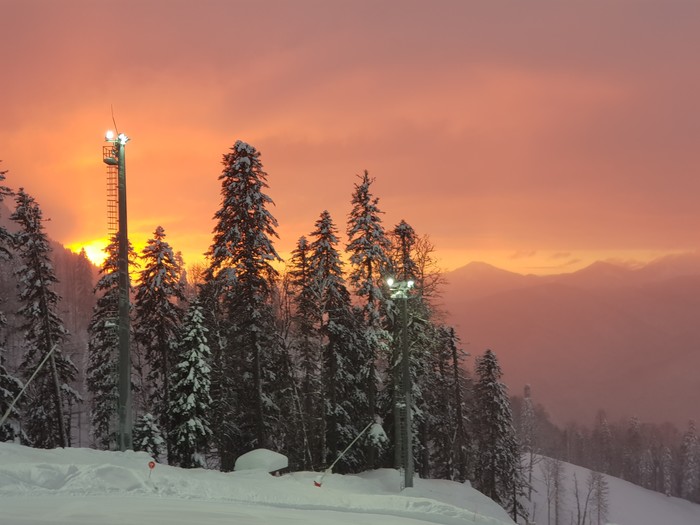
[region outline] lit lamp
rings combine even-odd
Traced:
[[[413,280],[397,281],[390,277],[386,281],[392,293],[390,297],[394,299],[402,299],[402,337],[401,366],[402,376],[401,381],[404,413],[403,424],[400,429],[396,429],[400,434],[397,446],[401,451],[404,474],[404,487],[413,487],[414,468],[412,438],[412,389],[410,371],[408,336],[408,324],[407,301],[409,297],[409,292],[415,285]]]

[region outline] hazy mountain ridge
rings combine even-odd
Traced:
[[[467,351],[477,356],[490,347],[501,358],[507,383],[512,393],[521,394],[524,384],[531,383],[536,400],[543,403],[560,424],[573,419],[589,424],[598,408],[604,408],[614,417],[636,415],[648,421],[670,421],[683,426],[689,418],[700,418],[700,411],[691,393],[700,391],[700,381],[694,375],[700,364],[700,254],[690,253],[665,257],[642,267],[627,267],[602,261],[574,273],[546,276],[518,275],[479,263],[473,263],[447,274],[449,285],[445,291],[444,301],[452,322],[457,325]]]

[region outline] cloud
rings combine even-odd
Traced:
[[[697,207],[700,123],[700,72],[695,65],[700,36],[695,27],[700,5],[684,2],[558,4],[534,2],[522,7],[444,1],[427,10],[422,2],[404,1],[401,7],[373,2],[342,4],[317,1],[253,3],[209,0],[198,4],[175,0],[165,10],[160,3],[124,2],[117,11],[99,2],[16,2],[5,7],[3,39],[13,45],[4,62],[0,141],[10,186],[24,185],[43,206],[52,236],[67,242],[104,236],[104,168],[100,162],[101,138],[113,104],[119,126],[132,137],[127,154],[130,217],[135,231],[149,232],[163,221],[174,248],[200,255],[211,241],[211,218],[219,204],[220,156],[240,137],[261,150],[280,227],[279,249],[287,251],[327,207],[342,231],[355,175],[366,168],[377,178],[375,189],[389,227],[402,219],[448,246],[527,252],[579,253],[583,250],[694,248],[700,217]]]
[[[511,256],[510,254],[510,259],[517,259],[530,258],[534,257],[537,253],[536,251],[532,250],[523,250],[515,252]]]

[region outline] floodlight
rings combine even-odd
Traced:
[[[117,137],[120,143],[120,144],[124,145],[129,141],[129,137],[127,137],[124,133],[120,133]]]
[[[105,139],[106,141],[110,141],[114,140],[114,133],[112,130],[108,130],[105,134]]]
[[[393,287],[394,283],[394,279],[390,277],[388,278],[387,278],[386,282],[389,287]]]

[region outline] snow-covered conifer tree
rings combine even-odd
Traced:
[[[88,329],[89,338],[88,346],[87,388],[90,395],[90,418],[92,429],[91,433],[98,449],[114,449],[116,444],[116,416],[118,397],[118,287],[117,261],[118,257],[118,237],[114,235],[105,250],[107,255],[100,269],[100,277],[95,287],[95,293],[99,294]]]
[[[150,411],[157,419],[160,427],[167,437],[171,428],[168,415],[171,390],[170,378],[173,367],[173,355],[183,315],[182,304],[185,300],[181,277],[182,270],[176,260],[172,249],[165,239],[164,229],[158,226],[141,254],[143,265],[136,291],[134,304],[135,316],[134,328],[136,341],[143,350],[148,368],[147,381],[147,390],[150,395]],[[170,458],[170,440],[166,441],[169,460]]]
[[[381,212],[378,206],[378,198],[374,197],[371,191],[373,180],[366,170],[355,185],[352,197],[352,209],[349,215],[347,233],[349,240],[346,251],[350,255],[351,271],[349,276],[356,295],[363,299],[363,319],[365,326],[365,354],[363,361],[364,365],[361,373],[366,385],[368,409],[365,419],[370,420],[378,413],[377,399],[378,381],[376,363],[380,357],[386,358],[388,333],[382,328],[381,310],[385,299],[382,291],[384,278],[389,264],[388,252],[390,248],[390,242],[381,223]],[[368,446],[368,465],[371,469],[376,466],[378,451],[372,446]]]
[[[310,245],[305,237],[300,237],[290,259],[289,280],[289,290],[294,308],[292,319],[294,337],[292,348],[300,375],[300,395],[302,447],[304,451],[301,462],[304,470],[314,470],[320,466],[320,457],[322,450],[322,417],[320,373],[321,353],[319,334],[320,332],[321,316],[317,285],[310,266]]]
[[[70,385],[78,371],[67,356],[63,354],[62,348],[68,333],[58,313],[59,296],[52,290],[56,279],[49,255],[51,250],[43,225],[42,213],[36,201],[21,188],[16,196],[16,209],[10,218],[20,224],[20,230],[15,237],[15,248],[21,260],[21,264],[16,271],[19,281],[19,298],[24,304],[19,313],[25,320],[23,325],[27,347],[21,366],[26,379],[30,377],[46,357],[46,362],[27,390],[24,415],[27,434],[33,445],[41,448],[66,447],[70,444],[69,423],[65,409],[69,404],[80,400],[80,396]]]
[[[426,376],[425,405],[422,409],[426,414],[425,423],[426,427],[425,432],[430,442],[431,453],[429,459],[431,466],[428,473],[433,477],[463,482],[471,476],[472,465],[471,442],[470,435],[467,429],[468,419],[467,400],[471,382],[463,367],[463,361],[467,354],[459,348],[459,339],[453,327],[443,326],[435,326],[431,328],[434,344],[430,352],[431,360],[425,372]]]
[[[210,360],[211,356],[206,337],[206,329],[203,324],[204,318],[201,305],[196,301],[191,303],[182,326],[180,341],[177,350],[177,358],[171,378],[172,390],[169,409],[172,427],[170,440],[171,444],[171,455],[175,463],[185,468],[204,467],[204,454],[207,450],[211,432],[209,420],[212,401],[210,396],[211,376]]]
[[[20,380],[11,375],[5,367],[5,342],[4,327],[6,323],[6,318],[2,310],[0,310],[0,417],[5,414],[13,400],[19,393],[23,385]],[[18,432],[20,415],[18,408],[16,407],[12,409],[11,417],[0,429],[0,441],[9,441],[15,438]],[[2,226],[0,226],[0,263],[3,263],[11,259],[12,235]],[[6,197],[12,195],[11,190],[7,187],[0,184],[0,203]],[[6,171],[0,170],[0,183],[5,180]],[[0,307],[3,300],[0,298]]]
[[[11,251],[10,251],[13,241],[13,237],[4,226],[0,225],[0,261],[9,260],[11,256]],[[13,192],[1,183],[5,180],[7,171],[0,170],[0,202],[2,202],[5,198],[13,195]]]
[[[275,323],[272,301],[278,272],[272,264],[280,259],[273,246],[272,238],[276,236],[277,221],[267,209],[273,200],[263,191],[268,187],[258,151],[246,142],[238,141],[223,158],[224,168],[220,176],[222,200],[221,208],[215,214],[214,240],[208,252],[209,266],[204,276],[207,293],[221,303],[222,320],[214,321],[222,329],[215,335],[222,345],[215,353],[216,366],[224,375],[215,374],[213,389],[219,424],[213,428],[224,471],[232,469],[237,455],[255,447],[266,447],[271,440],[275,421],[279,421],[279,408],[275,401],[282,381],[274,367],[282,350]]]
[[[698,437],[695,422],[691,419],[688,424],[688,429],[684,435],[681,450],[681,458],[682,462],[681,467],[680,494],[683,498],[696,501],[698,497],[698,491],[700,488],[700,467],[698,441]]]
[[[338,243],[337,230],[328,211],[323,211],[320,216],[311,235],[310,269],[316,287],[318,300],[318,315],[322,320],[321,332],[323,339],[322,348],[321,383],[324,410],[322,424],[322,462],[328,464],[333,461],[346,445],[354,439],[367,422],[367,399],[364,382],[360,376],[363,356],[362,348],[363,338],[358,313],[353,310],[349,293],[343,275],[343,263],[337,248]],[[357,447],[348,452],[338,466],[339,471],[356,471],[363,466],[364,458],[361,448]]]
[[[604,411],[600,410],[597,415],[595,424],[592,435],[593,447],[593,468],[600,472],[610,474],[612,473],[613,453],[613,439],[611,430]]]
[[[673,457],[671,450],[668,446],[664,446],[663,449],[661,463],[661,470],[663,487],[663,491],[666,496],[672,496],[674,492],[673,481],[673,468],[674,464]]]
[[[639,469],[642,455],[642,439],[639,419],[633,415],[629,420],[624,442],[623,461],[623,478],[635,484],[640,484],[640,473]]]
[[[475,469],[475,487],[498,503],[509,508],[513,513],[522,489],[519,448],[514,432],[511,409],[505,385],[500,380],[502,373],[496,356],[491,350],[487,350],[484,355],[477,359],[472,420],[476,442],[477,455]]]
[[[134,450],[147,452],[155,461],[159,461],[160,456],[164,453],[165,441],[156,420],[152,414],[147,413],[138,418],[133,428],[133,442]]]
[[[536,449],[535,438],[535,427],[536,421],[534,407],[531,395],[531,385],[526,385],[524,389],[524,395],[520,421],[520,435],[521,451],[526,455],[525,464],[525,468],[527,475],[528,495],[528,499],[532,499],[532,480]]]

